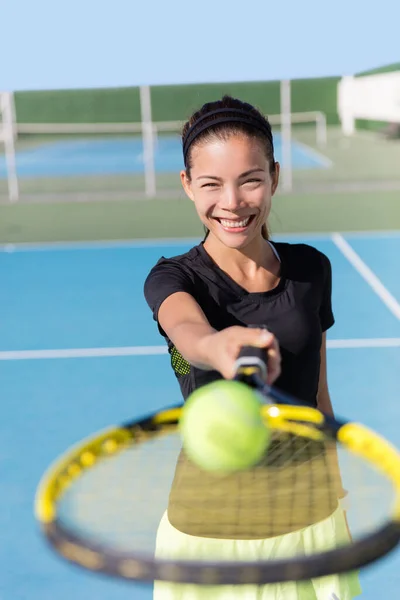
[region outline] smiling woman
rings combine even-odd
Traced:
[[[181,172],[182,184],[188,196],[194,201],[200,218],[208,230],[216,220],[228,233],[245,233],[250,226],[255,234],[260,223],[263,237],[268,238],[266,222],[271,206],[271,199],[277,187],[279,175],[279,165],[274,158],[274,147],[270,123],[254,108],[248,104],[226,96],[220,101],[204,105],[185,125],[182,136],[185,170]],[[230,243],[240,244],[240,240],[232,238]]]
[[[185,400],[197,389],[217,379],[233,377],[236,360],[243,345],[268,348],[268,382],[299,399],[306,405],[332,413],[327,381],[326,332],[334,323],[331,302],[331,267],[328,257],[309,245],[272,242],[266,224],[279,179],[279,165],[275,159],[272,133],[268,120],[249,104],[226,96],[221,100],[206,104],[188,120],[182,134],[184,168],[180,174],[182,184],[206,230],[205,240],[185,254],[167,259],[162,257],[150,272],[145,283],[145,296],[169,349],[172,366]],[[340,483],[333,502],[319,517],[296,530],[296,539],[286,530],[281,530],[281,535],[271,534],[266,526],[266,508],[271,492],[263,480],[268,470],[261,468],[234,475],[231,488],[223,482],[218,502],[212,495],[213,484],[200,472],[193,476],[187,456],[180,455],[167,507],[158,532],[156,551],[158,557],[193,557],[207,559],[218,549],[220,559],[231,557],[286,558],[284,547],[289,552],[301,551],[306,555],[321,551],[319,544],[332,548],[348,537],[346,520],[336,501],[345,495]],[[257,587],[204,590],[190,586],[184,590],[172,584],[156,583],[154,595],[157,600],[184,598],[192,600],[203,597],[252,599],[321,600],[331,597],[349,600],[360,593],[357,578],[353,576],[331,576],[322,582],[294,583],[289,589],[284,585]],[[337,471],[336,454],[321,452],[318,458],[324,481]],[[192,489],[195,481],[196,496],[207,509],[207,523],[198,521],[195,504],[187,502],[186,489]],[[263,509],[254,521],[254,510],[246,508],[246,501],[261,495]],[[305,475],[300,484],[309,485]],[[243,535],[237,539],[238,526]]]

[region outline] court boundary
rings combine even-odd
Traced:
[[[64,359],[101,358],[168,355],[168,347],[165,345],[148,345],[146,346],[95,347],[87,348],[67,348],[53,349],[0,351],[0,361],[43,360]],[[360,349],[396,348],[400,347],[400,338],[369,338],[337,339],[327,340],[327,350]]]
[[[328,241],[333,244],[354,269],[366,282],[386,307],[396,318],[400,321],[400,304],[346,240],[346,238],[357,237],[361,239],[386,239],[390,237],[400,238],[400,231],[395,230],[391,232],[352,232],[344,235],[340,233],[316,234],[308,239],[318,239]],[[29,350],[8,350],[0,351],[0,361],[15,360],[58,359],[154,355],[167,354],[168,350],[166,346],[124,346],[120,347],[76,348]],[[157,247],[163,244],[170,245],[186,245],[192,243],[198,243],[199,239],[188,238],[175,240],[147,240],[143,242],[133,241],[118,241],[103,243],[96,242],[80,243],[51,243],[44,245],[7,245],[3,247],[5,252],[12,252],[24,249],[28,251],[62,249],[74,249],[78,250],[98,248],[105,249],[116,247],[139,248]],[[327,349],[400,347],[400,338],[392,338],[327,339]],[[302,234],[300,239],[304,240],[308,237]],[[296,234],[292,237],[299,238],[301,234]],[[287,239],[291,236],[279,236]]]
[[[312,147],[307,144],[300,142],[295,138],[292,143],[300,147],[302,151],[312,159],[318,163],[317,168],[323,168],[328,169],[333,167],[334,162],[327,156],[321,152]],[[296,168],[296,171],[302,169],[300,168]]]
[[[191,238],[177,238],[116,239],[106,240],[80,241],[36,242],[21,242],[0,244],[0,252],[9,253],[20,251],[41,251],[64,250],[88,250],[92,249],[105,250],[109,248],[136,248],[184,246],[191,244],[198,244],[202,238],[189,237]],[[342,237],[349,238],[371,239],[400,238],[400,229],[393,230],[378,230],[356,231],[352,230],[336,232],[302,232],[296,233],[290,232],[273,235],[271,239],[278,240],[327,241],[333,242],[333,237],[339,233]]]
[[[396,298],[392,295],[373,271],[361,258],[341,234],[336,233],[332,235],[332,241],[354,269],[367,283],[388,309],[399,321],[400,319],[400,305]]]

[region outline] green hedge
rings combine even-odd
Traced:
[[[15,92],[15,100],[17,121],[21,123],[99,123],[136,122],[141,121],[139,88],[130,88],[91,89],[73,90],[37,91]]]
[[[392,63],[394,64],[387,65],[366,71],[358,73],[356,77],[379,74],[382,73],[386,73],[400,70],[400,63]]]
[[[15,93],[17,120],[21,123],[99,123],[137,122],[141,121],[140,106],[140,93],[138,87],[123,88],[32,91],[21,91]],[[156,86],[151,88],[153,121],[185,120],[205,102],[220,98],[224,93],[236,96],[253,104],[268,115],[280,113],[280,81],[241,82]],[[292,112],[321,111],[326,114],[328,124],[335,125],[339,123],[337,112],[337,84],[341,77],[327,77],[329,78],[297,79],[292,81]],[[358,76],[400,70],[400,63],[385,66],[358,74]]]
[[[17,119],[19,123],[74,123],[137,122],[141,121],[140,108],[140,95],[138,87],[126,88],[65,90],[35,91],[15,92],[15,99]],[[184,120],[205,102],[218,98],[227,93],[252,103],[267,114],[280,114],[280,81],[270,81],[266,82],[249,82],[160,86],[153,86],[151,90],[153,121]],[[336,91],[338,77],[327,78],[292,80],[292,112],[298,112],[319,110],[327,114],[328,124],[337,124]]]

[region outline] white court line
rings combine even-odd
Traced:
[[[306,144],[296,140],[294,143],[301,148],[304,154],[308,155],[311,158],[319,163],[319,165],[325,168],[329,168],[333,166],[333,162],[330,158],[318,151]]]
[[[33,350],[0,351],[0,360],[24,360],[47,359],[91,358],[92,357],[110,357],[133,356],[158,355],[166,354],[168,351],[166,346],[141,346],[131,347],[110,347],[88,348],[55,349]]]
[[[80,241],[40,242],[41,243],[24,242],[0,244],[0,252],[11,253],[17,251],[42,251],[65,250],[105,250],[111,248],[145,248],[163,246],[182,246],[198,244],[202,239],[201,237],[195,238],[192,237],[188,238],[163,238],[114,240]],[[328,231],[326,232],[317,232],[281,233],[273,234],[273,239],[277,241],[294,239],[324,241],[331,241],[333,233]],[[342,232],[343,236],[372,239],[400,238],[400,230],[380,230],[358,231],[349,230]]]
[[[400,338],[366,338],[362,339],[339,339],[327,340],[327,349],[363,348],[375,348],[396,347],[400,347]]]
[[[123,347],[74,348],[62,349],[26,350],[0,351],[0,361],[29,360],[58,359],[83,358],[110,357],[163,355],[168,353],[167,346],[125,346]],[[327,340],[327,346],[330,349],[366,348],[400,347],[400,338],[373,338],[369,339],[345,339]]]
[[[363,261],[341,234],[337,233],[333,233],[332,238],[334,243],[356,270],[364,279],[387,307],[398,320],[400,320],[400,304],[392,294],[386,288],[375,274]]]
[[[202,238],[165,238],[143,239],[111,240],[77,241],[39,242],[38,243],[24,242],[0,244],[0,251],[11,253],[15,251],[53,251],[58,250],[62,251],[67,250],[104,250],[116,248],[149,248],[161,246],[184,246],[188,244],[198,244]]]

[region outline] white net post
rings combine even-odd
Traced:
[[[155,172],[154,149],[154,129],[152,121],[151,100],[150,86],[140,86],[140,95],[142,127],[143,150],[143,154],[145,177],[145,192],[147,197],[154,197],[156,194],[156,179]]]
[[[347,136],[353,135],[355,132],[355,118],[353,108],[353,95],[355,78],[352,76],[345,76],[338,82],[338,111],[343,134]]]
[[[287,193],[291,192],[293,187],[291,145],[292,145],[291,134],[291,85],[290,80],[283,80],[280,87],[281,113],[281,129],[282,151],[282,164],[281,181],[283,191]]]
[[[316,136],[317,146],[322,148],[327,145],[327,122],[326,115],[321,112],[316,112]]]
[[[4,143],[8,185],[9,201],[16,202],[19,198],[19,190],[16,165],[15,143],[14,142],[16,137],[15,114],[13,94],[10,92],[0,92],[0,142]]]

